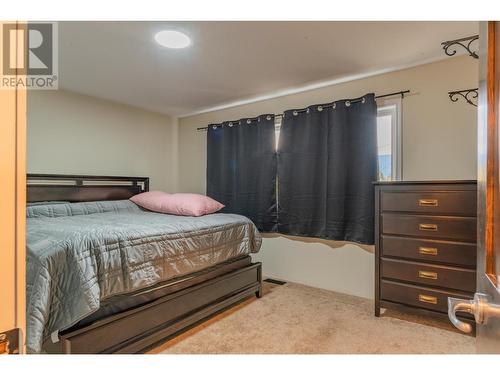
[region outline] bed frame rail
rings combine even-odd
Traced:
[[[167,340],[210,317],[252,296],[262,297],[262,272],[261,263],[254,263],[241,268],[170,294],[157,300],[98,321],[85,327],[60,333],[59,349],[53,346],[52,350],[66,354],[105,353],[139,353],[144,352],[156,344]]]

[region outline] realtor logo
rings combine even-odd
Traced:
[[[43,22],[38,23],[30,23],[22,25],[17,25],[14,23],[4,23],[2,29],[2,57],[1,61],[2,67],[1,88],[13,88],[22,86],[28,89],[57,89],[58,84],[57,43],[57,23]]]

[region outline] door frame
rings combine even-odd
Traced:
[[[500,251],[500,238],[498,234],[500,221],[500,183],[499,162],[500,150],[499,146],[500,126],[499,112],[500,56],[500,22],[490,21],[480,22],[480,54],[479,83],[478,122],[478,228],[477,291],[491,296],[491,303],[500,304],[500,286],[498,276],[500,269],[498,255]],[[477,353],[500,353],[498,342],[500,335],[499,323],[493,321],[489,324],[477,324]]]
[[[14,89],[0,89],[0,171],[1,175],[0,192],[0,297],[1,304],[0,313],[0,332],[19,328],[19,352],[24,353],[26,317],[26,258],[25,235],[26,199],[26,143],[27,99],[25,86]],[[16,62],[23,56],[22,42],[26,42],[26,35],[16,32],[14,38],[17,52],[15,56]],[[0,26],[0,46],[3,52],[3,24],[15,24],[17,30],[26,30],[26,22],[17,21],[9,22],[1,21]],[[19,71],[15,79],[22,77]],[[0,60],[0,70],[4,63]],[[19,39],[24,35],[24,40]]]

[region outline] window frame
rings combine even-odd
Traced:
[[[402,101],[400,97],[396,99],[391,99],[381,100],[377,108],[377,118],[383,116],[390,116],[391,118],[391,181],[398,181],[402,179],[403,168],[402,167]]]

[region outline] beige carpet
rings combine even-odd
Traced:
[[[394,313],[387,311],[379,319],[373,316],[373,301],[292,283],[281,286],[265,283],[265,296],[260,299],[253,298],[211,319],[150,351],[150,353],[192,353],[203,354],[250,353],[254,354],[265,353],[329,353],[333,354],[366,353],[475,353],[475,339],[457,332],[446,323],[438,323],[413,316]]]

